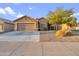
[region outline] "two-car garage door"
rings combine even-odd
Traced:
[[[36,23],[18,23],[17,26],[17,30],[20,31],[33,31],[35,27],[34,28],[35,24]]]

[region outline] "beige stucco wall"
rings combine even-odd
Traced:
[[[0,20],[0,32],[4,32],[3,26],[4,22]]]
[[[4,32],[3,28],[3,24],[0,24],[0,32]]]

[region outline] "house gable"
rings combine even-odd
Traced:
[[[19,22],[26,23],[32,23],[36,22],[36,19],[30,18],[32,17],[24,16],[20,18],[19,18],[14,21],[14,23],[18,22],[21,23]]]

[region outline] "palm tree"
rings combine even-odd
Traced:
[[[77,22],[76,23],[76,18],[74,17],[70,17],[72,16],[74,12],[73,9],[62,10],[64,9],[62,8],[56,8],[58,9],[54,12],[50,11],[47,17],[48,20],[51,25],[53,24],[57,24],[57,25],[62,24],[66,23],[65,24],[69,23],[73,25],[71,26],[76,26]]]

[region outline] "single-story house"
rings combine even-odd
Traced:
[[[48,30],[48,21],[43,17],[36,20],[38,20],[38,30],[43,31],[44,30]]]
[[[44,17],[40,18],[37,18],[35,19],[31,17],[27,16],[23,16],[17,19],[12,22],[12,21],[1,18],[0,19],[0,32],[13,31],[40,31],[51,30],[55,30],[60,29],[61,26],[59,25],[51,25],[48,23],[48,19],[47,21]]]
[[[37,31],[38,29],[38,21],[35,19],[31,17],[27,16],[24,16],[19,18],[15,20],[14,21],[14,30],[17,31]]]
[[[10,21],[6,19],[0,18],[0,32],[13,31],[14,29],[14,24]]]

